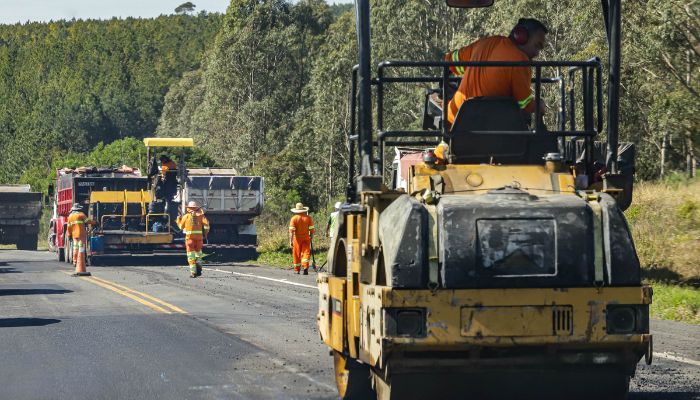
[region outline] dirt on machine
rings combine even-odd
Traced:
[[[88,230],[87,250],[88,260],[92,265],[121,261],[127,256],[172,255],[183,256],[185,247],[185,236],[176,223],[178,215],[184,214],[187,202],[196,201],[206,213],[211,225],[210,233],[203,247],[210,260],[232,261],[249,260],[257,257],[257,239],[254,218],[261,213],[264,202],[262,177],[240,176],[233,168],[186,168],[187,150],[195,145],[192,138],[145,138],[149,170],[145,175],[138,169],[125,166],[118,168],[99,168],[87,167],[59,170],[56,186],[54,213],[49,234],[50,249],[56,252],[59,260],[72,263],[71,239],[64,235],[67,217],[74,202],[83,207],[83,212],[97,223]],[[158,166],[158,154],[176,154],[177,164],[172,168]]]
[[[30,186],[21,184],[13,185],[6,185],[4,184],[0,186],[0,244],[15,244],[18,250],[37,250],[39,227],[39,223],[42,213],[42,194],[38,192],[31,192]]]
[[[451,126],[445,122],[449,86],[460,80],[449,76],[449,67],[503,67],[500,63],[384,61],[371,73],[369,59],[369,0],[356,1],[360,63],[354,67],[347,200],[341,207],[328,255],[329,271],[318,275],[319,300],[318,327],[322,341],[332,350],[337,388],[342,399],[476,398],[481,399],[625,399],[639,359],[652,360],[652,338],[649,332],[649,307],[653,290],[641,284],[640,265],[623,211],[631,204],[635,146],[617,141],[620,61],[619,56],[620,0],[602,2],[609,39],[608,110],[603,107],[603,64],[598,60],[509,63],[533,68],[534,101],[538,104],[544,92],[558,99],[560,111],[548,127],[529,124],[513,98],[482,97],[465,100]],[[428,81],[437,87],[426,90],[423,130],[389,130],[384,127],[384,102],[392,83],[421,85]],[[485,7],[493,1],[447,0],[448,6]],[[394,163],[384,161],[393,149]],[[607,140],[599,139],[605,128]]]

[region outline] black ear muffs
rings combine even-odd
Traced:
[[[517,25],[513,30],[511,34],[511,36],[515,42],[519,45],[525,45],[529,39],[529,32],[528,30],[525,26],[521,25]]]

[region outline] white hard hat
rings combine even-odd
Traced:
[[[335,209],[339,209],[341,205],[341,202],[339,201],[335,203]]]
[[[187,208],[199,209],[199,206],[196,201],[189,201],[188,205],[187,203]]]

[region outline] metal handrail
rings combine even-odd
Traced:
[[[147,213],[146,216],[146,235],[150,234],[149,233],[148,226],[149,228],[149,217],[152,216],[156,216],[167,217],[167,224],[168,232],[166,233],[171,233],[170,215],[166,213]]]
[[[549,131],[547,134],[559,137],[559,146],[562,151],[565,137],[583,137],[590,146],[594,139],[603,129],[602,63],[598,57],[585,61],[540,61],[518,62],[501,61],[475,62],[431,61],[384,61],[378,64],[377,77],[371,80],[370,84],[377,87],[376,116],[377,120],[376,131],[378,140],[366,139],[378,148],[378,157],[373,159],[374,173],[383,172],[385,146],[406,144],[431,146],[438,144],[440,139],[448,141],[451,137],[447,123],[447,105],[442,106],[442,125],[439,131],[385,130],[384,123],[384,84],[393,83],[442,83],[442,98],[447,99],[447,82],[461,81],[460,77],[451,76],[449,68],[454,66],[473,67],[535,67],[535,77],[532,81],[535,85],[535,111],[538,112],[541,95],[541,85],[558,83],[561,98],[556,131]],[[359,142],[363,140],[357,132],[357,97],[359,64],[352,67],[352,86],[350,96],[351,113],[350,130],[348,136],[350,154],[346,195],[348,203],[354,199],[355,152],[360,150]],[[585,96],[583,97],[584,129],[576,129],[575,121],[576,115],[575,110],[574,73],[581,71]],[[385,77],[385,70],[393,68],[442,68],[442,77],[429,76]],[[542,77],[542,67],[569,67],[569,88],[563,76]],[[472,132],[478,134],[492,133],[513,134],[544,134],[536,122],[534,131],[512,132]],[[568,88],[569,94],[569,109],[567,114],[566,94]],[[570,129],[566,131],[567,119],[570,123]],[[390,138],[404,138],[404,140],[386,140]],[[594,113],[597,118],[594,125]]]
[[[122,223],[125,223],[127,218],[137,218],[141,219],[145,217],[145,236],[150,234],[148,227],[149,227],[149,221],[150,217],[160,216],[161,217],[167,217],[167,222],[168,232],[166,233],[171,233],[170,215],[166,213],[148,213],[146,214],[129,215],[119,214],[106,214],[101,216],[100,221],[100,227],[104,226],[105,219],[114,219],[118,218],[122,220]]]

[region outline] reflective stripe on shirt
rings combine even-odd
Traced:
[[[528,97],[520,101],[518,101],[518,106],[519,104],[520,109],[525,109],[533,99],[535,95],[531,94]]]
[[[452,52],[452,61],[457,62],[459,62],[460,61],[459,56],[459,50],[454,50],[456,51]],[[464,75],[465,70],[464,66],[454,66],[455,69],[459,75]]]

